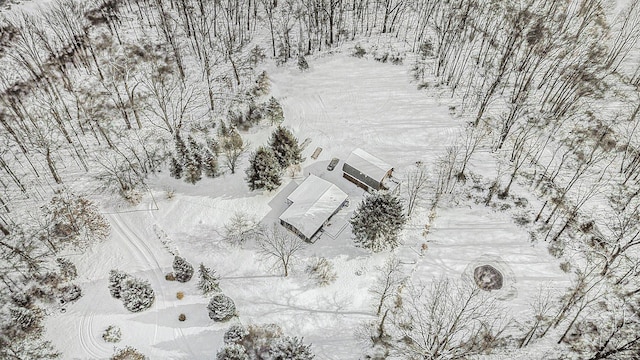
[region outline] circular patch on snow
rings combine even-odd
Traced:
[[[491,265],[481,265],[474,269],[473,277],[475,282],[479,288],[486,291],[497,290],[501,289],[503,286],[503,274]]]

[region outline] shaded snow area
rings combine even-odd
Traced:
[[[287,173],[279,190],[270,193],[250,192],[244,180],[245,157],[237,173],[204,180],[194,186],[172,179],[166,174],[151,180],[150,189],[139,206],[132,208],[104,208],[113,230],[110,240],[95,246],[86,254],[70,257],[78,266],[83,297],[47,318],[47,334],[66,359],[108,358],[116,347],[133,346],[152,359],[212,359],[223,342],[223,332],[233,323],[278,323],[286,334],[303,337],[312,347],[317,359],[358,359],[363,357],[363,346],[357,334],[363,323],[376,319],[373,300],[369,291],[377,275],[376,267],[381,266],[391,253],[372,254],[354,245],[348,219],[364,196],[364,191],[343,178],[341,172],[343,161],[355,148],[360,148],[394,167],[394,176],[399,177],[419,160],[433,170],[435,158],[454,141],[465,120],[450,116],[448,105],[412,84],[408,66],[397,66],[338,54],[317,59],[309,59],[310,69],[303,73],[294,68],[268,68],[274,96],[282,101],[287,125],[300,140],[311,138],[303,153],[302,171],[293,179]],[[496,294],[515,317],[525,313],[540,285],[559,290],[567,285],[568,278],[543,246],[533,246],[526,231],[514,225],[510,217],[483,206],[452,206],[440,209],[425,238],[424,227],[428,222],[427,209],[418,208],[403,233],[403,245],[395,250],[404,270],[413,280],[427,283],[440,276],[458,279],[471,273],[475,265],[489,262],[504,274],[504,285]],[[235,212],[241,211],[267,223],[276,222],[288,206],[287,198],[309,173],[332,183],[349,196],[348,205],[331,218],[316,241],[299,253],[289,276],[285,279],[271,261],[258,255],[256,243],[250,241],[239,247],[223,241],[225,224]],[[150,309],[139,313],[129,313],[120,301],[111,297],[107,286],[110,269],[119,269],[150,282],[157,298]],[[197,290],[197,267],[200,262],[214,269],[221,278],[220,287],[235,303],[239,316],[223,324],[209,319],[206,307],[209,300]],[[313,257],[325,257],[334,264],[338,279],[326,287],[318,287],[303,270]],[[186,283],[164,280],[170,271],[174,254],[182,256],[196,268],[193,280]],[[116,344],[104,342],[101,335],[110,324],[122,329],[122,340]],[[264,126],[249,136],[253,147],[265,143],[272,129]],[[310,158],[316,146],[324,148],[317,161]],[[333,171],[326,170],[333,157],[341,160]],[[170,187],[176,193],[170,198],[165,194]],[[180,313],[187,315],[184,322],[177,321]],[[184,299],[177,299],[176,292],[184,292]]]

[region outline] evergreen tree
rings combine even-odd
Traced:
[[[236,308],[234,303],[232,299],[225,295],[220,293],[213,296],[208,304],[207,308],[209,312],[209,316],[212,320],[220,322],[228,320],[236,315]]]
[[[183,258],[179,256],[174,256],[173,266],[174,274],[177,281],[182,282],[188,282],[192,277],[194,271],[193,266],[189,263]]]
[[[406,218],[401,201],[396,195],[385,192],[375,193],[365,198],[359,205],[350,221],[355,238],[354,240],[357,246],[369,249],[374,252],[378,252],[388,248],[394,249],[398,244],[398,235],[406,221]]]
[[[197,160],[192,154],[189,154],[186,160],[185,164],[184,177],[184,181],[188,183],[195,184],[202,179],[202,163]]]
[[[277,159],[273,152],[268,148],[261,146],[252,155],[250,159],[250,166],[246,169],[247,180],[250,190],[264,189],[270,191],[276,189],[281,183],[281,179],[280,175],[281,169]]]
[[[285,336],[274,341],[270,348],[269,352],[271,356],[270,359],[277,360],[312,360],[315,356],[311,350],[311,345],[305,345],[300,338]]]
[[[219,279],[214,270],[207,268],[202,262],[199,267],[199,282],[197,286],[202,292],[204,296],[214,292],[220,292]]]
[[[276,98],[272,96],[269,100],[266,106],[266,114],[270,121],[271,125],[281,124],[284,120],[283,110],[281,105]]]
[[[250,359],[247,353],[245,348],[240,345],[236,344],[225,344],[217,353],[216,360],[248,360]]]
[[[253,95],[260,96],[265,95],[269,92],[270,88],[270,81],[266,72],[267,71],[263,71],[258,77],[255,82],[255,86],[252,91]]]
[[[169,168],[170,172],[170,176],[176,179],[180,179],[182,177],[184,169],[182,163],[174,157],[171,157]]]
[[[188,137],[189,147],[189,151],[190,153],[193,157],[195,162],[201,166],[202,162],[202,146],[198,143],[196,141],[190,134]]]
[[[123,271],[115,270],[115,269],[110,271],[109,282],[109,289],[111,296],[117,299],[121,299],[121,294],[123,287],[124,282],[131,276]]]
[[[249,334],[249,331],[242,326],[243,325],[235,324],[228,328],[223,337],[224,344],[240,344],[245,337]]]
[[[124,305],[130,312],[139,312],[151,307],[155,299],[155,294],[148,281],[132,277],[129,277],[124,281],[120,295]]]
[[[301,163],[301,150],[298,141],[292,133],[287,129],[279,125],[272,134],[269,143],[269,145],[277,159],[278,162],[283,169],[288,167],[289,165]]]
[[[177,133],[176,135],[175,142],[176,151],[179,162],[184,163],[185,159],[189,156],[189,151],[184,141],[181,136]]]
[[[219,174],[218,160],[216,155],[209,149],[205,149],[204,152],[203,166],[204,170],[206,176],[212,178],[217,177]]]

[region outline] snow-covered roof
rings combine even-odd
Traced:
[[[307,238],[311,238],[324,223],[344,202],[347,199],[348,195],[333,184],[314,175],[310,175],[287,197],[292,203],[284,212],[280,217],[280,219],[293,226]]]
[[[346,161],[347,164],[370,177],[377,180],[381,181],[392,168],[392,166],[380,159],[357,147],[349,156]]]

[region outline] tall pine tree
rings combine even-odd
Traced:
[[[398,244],[398,235],[402,228],[406,222],[406,218],[400,198],[393,194],[386,192],[375,193],[365,198],[359,205],[350,221],[355,238],[354,240],[357,246],[369,249],[376,253],[388,248],[394,249]]]
[[[275,189],[281,185],[281,169],[277,159],[272,150],[266,147],[261,146],[253,153],[250,159],[250,165],[246,172],[247,177],[246,177],[250,190],[264,189],[270,191]]]
[[[279,125],[272,134],[269,143],[269,145],[275,155],[280,166],[284,169],[293,164],[297,164],[301,162],[301,150],[298,141],[292,133],[287,129]]]
[[[219,279],[214,270],[207,267],[201,263],[199,267],[199,281],[197,287],[202,291],[203,295],[220,292]]]

